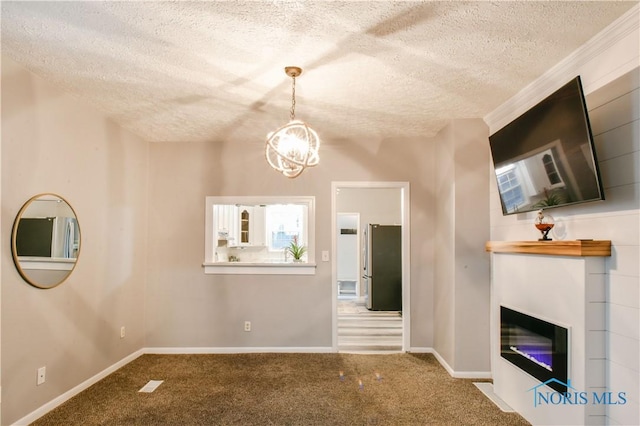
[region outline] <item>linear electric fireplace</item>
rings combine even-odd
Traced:
[[[568,365],[568,329],[502,306],[500,306],[500,325],[501,357],[513,364],[532,376],[544,383],[551,379],[556,379],[546,384],[558,392],[566,392]]]

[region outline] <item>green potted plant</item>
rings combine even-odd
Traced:
[[[294,258],[294,262],[298,262],[302,260],[303,255],[306,253],[307,249],[304,245],[299,245],[297,236],[294,236],[290,244],[287,248],[287,252]]]

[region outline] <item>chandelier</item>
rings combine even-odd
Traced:
[[[318,151],[320,143],[317,133],[304,122],[295,119],[295,86],[296,78],[303,72],[300,67],[285,67],[285,73],[292,78],[292,105],[290,111],[290,121],[275,131],[268,134],[265,148],[266,158],[270,166],[287,177],[294,178],[298,176],[308,167],[313,167],[319,163]]]

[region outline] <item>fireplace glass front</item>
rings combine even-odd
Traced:
[[[568,369],[568,329],[502,306],[500,310],[501,338],[501,357],[513,364],[532,376],[544,383],[551,379],[556,379],[546,384],[558,392],[567,392],[566,388]]]

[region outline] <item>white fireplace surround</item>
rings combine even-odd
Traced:
[[[491,341],[491,362],[495,393],[532,424],[560,425],[579,424],[605,424],[605,406],[600,404],[583,404],[579,405],[561,404],[534,405],[534,393],[531,389],[540,385],[539,381],[500,356],[500,304],[569,329],[569,353],[568,378],[575,389],[589,393],[605,391],[605,257],[586,255],[580,252],[569,254],[544,254],[511,252],[500,249],[504,243],[497,244],[492,248],[489,242],[486,249],[492,252]],[[542,243],[545,250],[554,244]],[[545,387],[550,393],[555,390]]]

